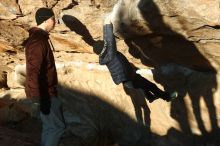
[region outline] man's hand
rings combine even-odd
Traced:
[[[32,118],[39,118],[40,114],[40,110],[39,97],[32,97],[31,101],[30,99],[31,109],[30,114]]]
[[[39,103],[33,102],[32,101],[31,108],[31,113],[30,114],[32,118],[37,118],[38,120],[40,113]]]
[[[38,115],[40,111],[45,115],[48,115],[50,113],[50,109],[51,105],[50,97],[34,97],[30,100],[32,101],[31,112],[31,116],[33,117],[37,117],[37,115]]]
[[[36,118],[39,119],[40,117],[40,111],[39,102],[36,102],[31,99],[27,99],[23,101],[23,105],[24,104],[26,108],[25,107],[25,112],[27,112],[32,118]]]

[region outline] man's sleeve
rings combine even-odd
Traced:
[[[123,54],[117,51],[116,43],[115,38],[113,32],[113,25],[111,24],[105,24],[104,27],[104,47],[100,55],[99,56],[99,63],[102,65],[106,65],[108,69],[115,84],[117,84],[117,85],[125,81],[130,80],[130,76],[129,73],[131,66],[129,62]]]
[[[107,24],[105,25],[104,25],[103,29],[104,45],[103,49],[99,56],[99,63],[102,65],[106,64],[110,61],[116,56],[117,52],[117,50],[115,38],[113,32],[113,25],[111,24]]]
[[[33,41],[27,49],[26,52],[26,70],[27,74],[26,83],[27,89],[30,94],[31,97],[29,98],[38,97],[40,96],[39,85],[39,80],[40,72],[42,64],[45,54],[45,49],[42,41]]]

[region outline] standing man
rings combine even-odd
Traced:
[[[42,122],[42,127],[41,146],[58,146],[62,135],[64,132],[65,126],[61,107],[61,103],[57,96],[57,87],[58,81],[56,68],[53,53],[51,47],[51,45],[53,49],[53,45],[49,41],[49,32],[54,28],[55,24],[55,18],[54,14],[52,10],[47,8],[41,8],[37,10],[35,15],[37,26],[30,29],[29,32],[29,37],[25,44],[26,68],[26,83],[25,88],[26,96],[31,99],[34,103],[39,105],[40,109],[40,115]]]

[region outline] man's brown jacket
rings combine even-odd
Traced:
[[[34,27],[29,30],[29,37],[25,44],[26,67],[26,82],[25,91],[28,98],[38,97],[43,98],[48,98],[52,97],[57,96],[57,83],[58,85],[57,73],[53,54],[49,42],[48,43],[49,38],[49,34],[45,31],[39,28],[35,27]]]

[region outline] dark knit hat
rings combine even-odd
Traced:
[[[54,16],[54,11],[53,13],[52,9],[46,8],[39,8],[36,12],[35,17],[37,25],[41,24],[42,23],[53,16]]]

